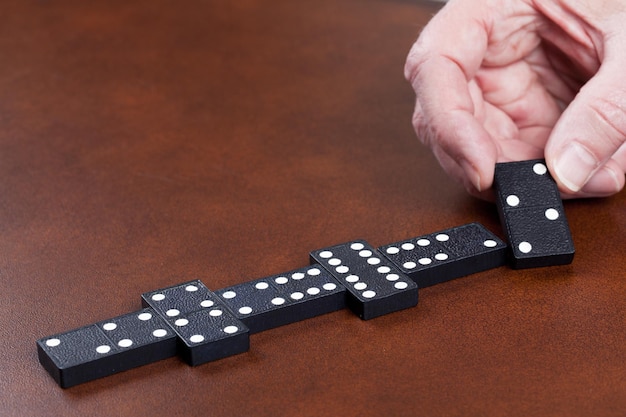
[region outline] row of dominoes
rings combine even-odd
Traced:
[[[417,305],[418,289],[503,265],[507,262],[507,245],[477,222],[375,248],[362,239],[310,252],[311,265],[279,275],[270,276],[212,292],[199,279],[142,294],[142,310],[59,334],[37,340],[39,360],[60,386],[67,387],[177,355],[193,366],[247,351],[249,347],[249,335],[348,307],[365,320]],[[574,250],[559,194],[541,160],[518,163],[500,164],[496,167],[497,206],[510,244],[510,266],[519,268],[571,263]]]

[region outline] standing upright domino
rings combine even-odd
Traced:
[[[310,253],[311,262],[320,264],[348,289],[347,306],[362,319],[366,320],[403,309],[415,306],[418,301],[418,287],[410,278],[405,275],[394,265],[372,248],[367,242],[360,240],[354,241],[314,251]]]
[[[221,302],[218,296],[206,288],[200,280],[195,280],[142,294],[142,302],[144,306],[150,306],[169,323],[178,337],[179,343],[179,353],[190,365],[194,366],[236,354],[245,352],[249,350],[249,329],[239,320]]]
[[[575,251],[570,231],[557,185],[549,173],[544,160],[531,160],[496,164],[494,182],[497,210],[511,249],[511,267],[517,269],[568,264],[572,262]]]

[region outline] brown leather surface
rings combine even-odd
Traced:
[[[623,416],[626,411],[626,196],[565,203],[578,254],[571,266],[515,271],[504,267],[421,290],[418,307],[364,322],[345,310],[251,336],[249,353],[192,368],[174,358],[64,390],[58,387],[37,361],[35,339],[140,309],[140,293],[197,278],[216,289],[306,265],[311,250],[361,237],[376,246],[477,220],[501,236],[495,207],[473,199],[444,175],[428,151],[420,146],[410,126],[413,94],[401,75],[405,56],[420,28],[438,7],[437,3],[374,0],[170,1],[29,1],[0,4],[0,384],[0,415],[273,416],[289,415],[484,416]]]

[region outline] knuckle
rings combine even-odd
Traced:
[[[433,129],[432,124],[428,122],[426,117],[418,103],[413,114],[412,121],[413,126],[417,136],[421,143],[431,148],[434,142],[435,133]]]

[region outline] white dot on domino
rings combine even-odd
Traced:
[[[526,254],[531,252],[532,250],[532,245],[528,242],[524,241],[519,244],[518,247],[520,251],[521,252]]]
[[[96,348],[96,352],[101,354],[105,354],[109,352],[110,352],[111,349],[110,346],[106,345],[101,345]]]
[[[152,319],[152,314],[147,312],[145,312],[138,315],[138,319],[142,321],[147,321]]]
[[[239,330],[237,326],[232,325],[224,328],[224,332],[228,334],[233,334],[237,332]]]
[[[412,269],[416,268],[417,264],[415,262],[409,261],[404,263],[403,266],[406,269]]]
[[[245,306],[238,309],[239,313],[243,315],[247,315],[251,314],[253,310],[252,308],[248,306]]]
[[[214,304],[215,303],[211,300],[204,300],[200,303],[201,307],[206,308],[212,307]]]
[[[125,348],[132,346],[133,343],[132,340],[128,339],[123,339],[118,342],[118,346]]]
[[[61,340],[57,338],[54,338],[46,340],[45,344],[50,347],[55,347],[60,345],[61,344]]]
[[[435,255],[435,259],[440,261],[444,261],[448,259],[448,255],[444,253],[439,253]]]
[[[446,242],[450,239],[449,235],[445,234],[446,233],[441,233],[436,236],[436,240],[440,242]]]
[[[509,195],[508,197],[507,195],[506,201],[507,205],[511,207],[516,207],[519,205],[520,201],[519,197],[515,195]]]
[[[272,298],[271,302],[273,305],[277,305],[277,306],[281,305],[285,303],[285,299],[281,297],[277,297],[273,299]]]
[[[109,331],[115,330],[117,328],[117,324],[113,323],[105,323],[102,327],[104,330]]]
[[[535,165],[534,163],[533,169],[534,173],[538,175],[545,175],[547,172],[548,171],[546,166],[542,163],[536,163]]]
[[[183,318],[179,319],[177,319],[174,323],[175,325],[179,327],[183,327],[189,324],[189,322],[187,319]]]
[[[321,291],[318,289],[320,288],[312,287],[306,290],[309,295],[318,295]]]
[[[545,211],[545,217],[549,220],[553,221],[558,219],[559,217],[559,212],[555,209],[554,208],[550,208]]]
[[[484,246],[489,248],[493,248],[497,246],[497,242],[491,239],[487,239],[489,240],[485,240],[483,243]]]
[[[350,245],[350,247],[352,250],[359,251],[363,249],[364,249],[365,246],[361,243],[359,242],[355,242]]]
[[[236,292],[232,291],[227,291],[223,293],[222,296],[227,299],[232,299],[236,297]]]
[[[167,331],[164,329],[158,329],[154,330],[153,333],[152,333],[154,337],[159,338],[163,337],[167,335]]]
[[[291,294],[290,297],[291,298],[295,300],[300,300],[304,298],[304,294],[301,292],[295,292]]]
[[[350,275],[345,278],[346,281],[351,283],[359,281],[359,277],[356,275]]]

